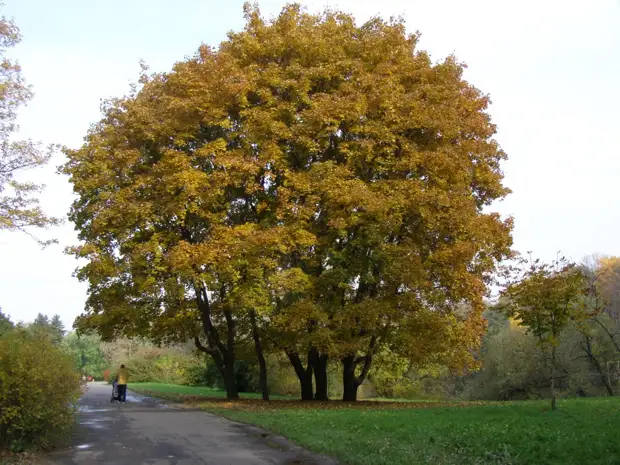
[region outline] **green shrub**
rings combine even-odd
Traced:
[[[237,360],[235,363],[235,373],[237,388],[240,392],[260,392],[259,377],[259,370],[257,362],[249,362],[245,360]],[[198,382],[182,384],[201,385],[219,389],[224,389],[224,384],[222,376],[215,364],[209,357],[207,359],[205,368],[204,364],[201,368],[191,372],[192,380]],[[190,377],[188,372],[188,379]]]
[[[208,386],[207,370],[206,366],[203,361],[203,363],[191,365],[186,372],[186,381],[185,385],[192,386]]]
[[[155,361],[155,367],[154,380],[169,384],[177,384],[186,385],[190,383],[190,380],[193,375],[192,371],[192,367],[200,363],[199,358],[181,353],[172,352],[158,357]]]
[[[147,347],[142,347],[131,356],[119,357],[113,361],[109,367],[110,379],[114,379],[121,363],[126,365],[130,383],[143,382],[153,382],[169,384],[190,385],[203,384],[197,381],[204,380],[205,374],[200,371],[204,369],[204,360],[193,355],[184,353],[174,348]]]
[[[122,362],[126,365],[129,377],[129,382],[145,382],[154,381],[161,382],[160,370],[157,365],[157,361],[161,354],[156,350],[145,350]],[[115,377],[121,364],[117,364],[111,367],[112,378]]]
[[[267,357],[267,374],[269,390],[272,394],[290,396],[297,396],[300,392],[300,383],[289,361],[281,355],[272,354]]]
[[[73,360],[46,338],[40,339],[33,333],[24,329],[17,329],[4,335],[0,340],[0,448],[8,449],[17,452],[33,447],[46,449],[50,447],[67,432],[73,424],[74,405],[81,392],[80,376],[73,370]]]

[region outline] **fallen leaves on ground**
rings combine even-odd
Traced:
[[[277,400],[266,401],[255,399],[241,399],[233,401],[224,398],[155,392],[145,391],[139,391],[145,395],[161,398],[178,402],[186,406],[208,409],[231,409],[249,411],[258,411],[294,409],[354,409],[375,410],[398,409],[421,409],[451,407],[463,408],[490,404],[488,402],[476,402],[472,401],[462,402],[416,401],[401,402],[361,400],[357,402],[343,402],[338,400],[322,401]]]

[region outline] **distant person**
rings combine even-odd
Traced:
[[[122,364],[118,372],[117,377],[117,384],[119,401],[124,404],[126,400],[127,383],[128,377],[127,371],[124,364]]]

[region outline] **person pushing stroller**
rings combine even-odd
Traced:
[[[124,364],[122,364],[113,383],[113,387],[112,402],[117,401],[122,403],[126,403],[126,399],[127,383],[128,375]]]

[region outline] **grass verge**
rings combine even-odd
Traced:
[[[203,398],[212,399],[226,399],[226,391],[202,386],[183,386],[170,384],[156,383],[131,383],[129,387],[132,391],[142,394],[161,398],[174,401],[197,400]],[[262,395],[259,393],[240,393],[241,399],[261,399]],[[291,399],[284,396],[270,396],[274,399]]]
[[[549,410],[547,402],[489,403],[410,403],[360,402],[354,405],[336,401],[325,403],[304,403],[292,401],[277,401],[266,403],[250,399],[232,402],[219,398],[208,399],[197,397],[190,400],[206,410],[234,420],[257,425],[283,435],[308,449],[333,456],[350,465],[415,465],[422,464],[445,465],[452,464],[475,465],[615,465],[620,463],[620,398],[574,399],[559,401],[557,412]],[[181,389],[168,387],[168,394],[172,396]],[[176,400],[189,400],[179,394]]]

